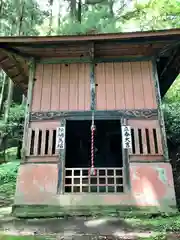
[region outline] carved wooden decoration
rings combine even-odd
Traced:
[[[133,109],[135,110],[125,110],[105,111],[96,111],[95,118],[105,118],[109,117],[114,118],[112,117],[117,117],[117,119],[123,117],[127,119],[157,119],[158,115],[158,110],[156,109],[137,109],[139,110]],[[70,111],[72,112],[64,111],[50,111],[48,112],[31,112],[30,115],[30,120],[32,121],[49,120],[53,120],[63,118],[67,119],[80,118],[84,119],[86,117],[90,117],[91,119],[92,112],[90,111],[83,112],[79,111]],[[91,106],[94,107],[94,105]]]

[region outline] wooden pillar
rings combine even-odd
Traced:
[[[62,131],[57,131],[56,145],[56,149],[59,151],[59,155],[58,172],[58,183],[57,192],[61,194],[65,193],[64,192],[65,170],[65,162],[66,144],[65,138],[66,136],[66,119],[61,119],[60,122],[60,127],[58,127],[62,129]],[[59,137],[58,135],[59,133]]]
[[[123,148],[123,140],[122,143],[122,150],[123,166],[123,182],[125,182],[124,187],[124,192],[129,192],[131,190],[130,179],[129,161],[129,149],[127,149]],[[127,119],[123,118],[121,118],[121,127],[127,125]]]
[[[95,111],[96,107],[96,91],[95,76],[95,70],[94,55],[94,45],[93,42],[90,48],[90,56],[91,60],[90,65],[90,92],[91,102],[90,109],[93,111]]]
[[[93,112],[96,108],[96,97],[95,82],[95,67],[93,62],[91,62],[90,65],[90,89],[91,95],[90,93],[91,99],[91,109]]]
[[[26,159],[26,149],[27,145],[28,131],[29,125],[30,115],[32,100],[33,88],[34,84],[35,70],[35,63],[34,59],[31,59],[29,62],[29,77],[28,88],[27,99],[25,113],[24,130],[23,136],[22,151],[22,161],[25,161]]]
[[[169,161],[169,157],[167,144],[167,140],[165,128],[164,117],[162,107],[161,97],[159,83],[158,75],[157,70],[157,65],[155,57],[152,61],[153,71],[153,76],[155,89],[156,97],[158,108],[158,118],[160,126],[161,134],[162,143],[163,147],[163,151],[164,159],[165,161]]]

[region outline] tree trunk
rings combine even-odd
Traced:
[[[53,4],[53,0],[49,0],[50,15],[49,20],[49,27],[48,34],[46,35],[50,36],[52,34],[52,30],[53,18],[53,10],[52,12]]]
[[[77,18],[79,23],[81,23],[82,7],[82,1],[80,0],[78,1],[78,5]]]
[[[114,0],[109,0],[108,3],[109,7],[109,11],[111,18],[114,18],[114,11],[113,10]]]
[[[4,92],[5,88],[5,85],[8,79],[8,77],[3,71],[3,81],[1,90],[0,99],[0,113],[2,110],[3,100],[4,94],[5,90]]]
[[[20,0],[20,3],[19,8],[20,6],[19,13],[19,17],[18,21],[20,21],[18,23],[19,25],[17,29],[17,35],[20,36],[21,34],[23,20],[24,14],[25,5],[25,1],[24,0]]]
[[[5,123],[9,122],[8,121],[9,113],[12,101],[13,94],[13,90],[14,84],[12,80],[10,79],[8,79],[8,95],[7,97],[5,110],[4,119]]]
[[[61,3],[62,4],[60,0],[59,3],[59,7],[58,14],[57,27],[56,33],[59,35],[60,34],[61,20],[61,5],[62,7]]]
[[[21,105],[24,105],[25,107],[26,102],[26,98],[24,94],[22,96],[22,100]]]
[[[76,0],[70,0],[70,14],[73,22],[77,21],[76,20]]]

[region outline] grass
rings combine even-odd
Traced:
[[[47,237],[43,237],[31,236],[14,236],[6,235],[2,235],[1,237],[0,235],[0,240],[49,240],[51,239]]]
[[[166,215],[168,216],[161,216],[153,218],[129,218],[125,219],[126,222],[134,228],[150,231],[159,232],[175,232],[180,231],[180,215],[170,216]]]

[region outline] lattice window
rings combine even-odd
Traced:
[[[123,168],[97,168],[97,172],[96,176],[90,176],[88,173],[89,168],[66,168],[65,171],[65,192],[74,193],[118,193],[123,192],[124,188],[123,185]]]
[[[132,144],[132,150],[131,154],[138,155],[162,155],[162,149],[161,136],[160,132],[158,128],[131,128]]]
[[[27,156],[49,156],[56,155],[56,129],[41,129],[35,128],[37,129],[29,129],[28,142],[27,152]]]

